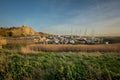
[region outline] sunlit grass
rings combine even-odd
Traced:
[[[89,80],[87,79],[96,80],[108,80],[112,79],[116,80],[120,78],[120,54],[116,52],[111,53],[99,52],[93,52],[89,53],[83,52],[40,52],[36,54],[22,54],[19,52],[15,52],[3,50],[4,51],[0,51],[0,80],[40,80],[80,80]]]

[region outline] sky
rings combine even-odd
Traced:
[[[35,31],[40,32],[44,32],[53,34],[64,35],[68,34],[85,35],[93,35],[91,34],[98,35],[107,35],[120,36],[120,0],[0,0],[0,27],[14,27],[12,26],[19,27],[23,25],[24,25],[32,27]]]

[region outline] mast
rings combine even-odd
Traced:
[[[71,27],[71,39],[73,34],[72,26]]]
[[[93,40],[95,36],[95,32],[93,28],[91,31],[91,39]]]
[[[81,28],[79,33],[80,39],[81,37]]]
[[[87,36],[87,29],[85,29],[84,36]]]

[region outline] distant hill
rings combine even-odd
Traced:
[[[4,27],[0,27],[0,36],[5,37],[14,37],[27,36],[33,36],[38,35],[43,36],[46,34],[41,32],[40,34],[40,32],[38,33],[33,29],[31,27],[25,26],[24,25],[20,27],[12,27],[8,28]]]

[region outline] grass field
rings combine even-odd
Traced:
[[[22,53],[18,51],[15,51],[3,49],[1,50],[0,51],[0,80],[119,80],[120,78],[120,53],[118,52],[88,52],[90,53],[84,52],[39,52],[35,54],[22,54]]]
[[[0,80],[119,80],[120,78],[120,44],[103,44],[87,45],[89,44],[83,45],[54,45],[46,45],[34,44],[30,42],[32,41],[27,41],[19,40],[15,41],[11,40],[12,41],[7,41],[7,43],[4,42],[6,41],[1,41],[1,43],[0,43],[2,46],[0,50]]]

